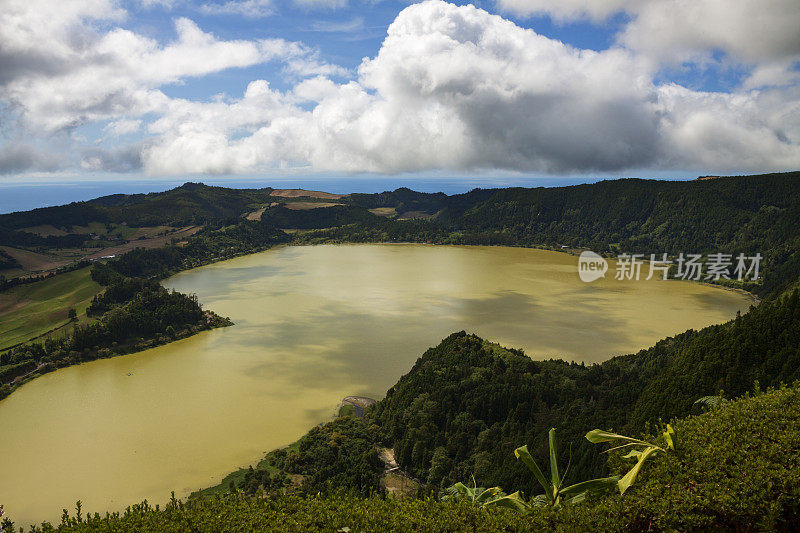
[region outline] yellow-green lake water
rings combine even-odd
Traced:
[[[751,300],[744,295],[694,283],[670,281],[617,281],[605,278],[586,285],[577,277],[577,258],[563,253],[518,248],[405,245],[335,245],[307,247],[285,247],[184,272],[166,281],[165,286],[197,295],[206,307],[232,319],[236,326],[211,331],[140,353],[87,363],[53,372],[28,383],[0,403],[0,503],[19,526],[59,518],[62,508],[72,509],[79,498],[86,512],[118,510],[143,499],[162,504],[173,489],[179,497],[217,482],[228,471],[257,461],[264,452],[292,442],[314,425],[331,417],[342,397],[353,394],[381,397],[424,351],[454,331],[465,330],[512,347],[522,348],[533,358],[561,357],[591,363],[644,348],[667,336],[727,320],[749,307]]]

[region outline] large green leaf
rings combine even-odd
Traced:
[[[498,496],[503,494],[501,487],[492,487],[484,490],[473,500],[477,503],[486,503],[494,499]]]
[[[458,482],[453,485],[445,489],[448,494],[441,499],[444,500],[455,500],[464,498],[474,502],[477,491],[476,488],[472,488],[467,486],[461,482]],[[478,490],[482,490],[482,488]]]
[[[666,424],[666,429],[663,434],[665,440],[667,445],[668,449],[675,450],[676,438],[676,433],[670,424]]]
[[[551,479],[553,487],[557,489],[561,486],[561,482],[558,469],[557,458],[557,444],[555,428],[551,428],[548,435],[549,439],[550,463]]]
[[[611,476],[613,477],[600,478],[589,480],[572,485],[561,490],[561,494],[566,495],[570,495],[588,492],[602,492],[612,490],[617,484],[619,480],[619,476]]]
[[[719,405],[722,401],[721,396],[705,396],[700,398],[693,403],[696,405],[700,405],[710,409]]]
[[[553,501],[554,497],[553,486],[548,482],[528,451],[527,446],[525,445],[514,450],[515,456],[525,464],[532,472],[541,486],[542,486],[549,501]]]
[[[519,492],[514,492],[516,493],[499,498],[490,501],[485,504],[486,507],[491,506],[495,506],[509,508],[521,512],[527,512],[531,510],[531,506],[525,502]]]
[[[548,500],[546,494],[539,494],[531,499],[530,503],[533,508],[542,507],[548,505]]]
[[[639,454],[637,462],[623,478],[619,480],[617,484],[621,494],[624,494],[627,489],[634,483],[639,472],[642,466],[649,456],[659,450],[659,448],[653,446],[649,446]]]
[[[588,432],[585,436],[586,439],[593,443],[598,443],[609,442],[617,440],[621,440],[630,441],[636,443],[644,443],[643,441],[629,437],[614,433],[598,429],[595,429]]]

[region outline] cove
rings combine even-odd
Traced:
[[[164,504],[173,489],[178,497],[213,484],[236,467],[254,463],[263,452],[292,442],[315,424],[328,419],[345,395],[381,397],[426,349],[454,331],[466,330],[507,346],[521,348],[534,359],[558,357],[591,363],[644,348],[669,335],[726,321],[751,305],[748,296],[694,283],[602,279],[587,285],[577,277],[577,258],[563,253],[520,248],[407,245],[327,245],[308,247],[284,247],[180,273],[166,281],[165,286],[196,295],[206,307],[236,322],[232,327],[210,331],[147,351],[62,369],[29,382],[0,403],[2,478],[0,482],[0,502],[17,525],[59,520],[62,508],[72,509],[79,498],[85,511],[105,513],[145,499]]]

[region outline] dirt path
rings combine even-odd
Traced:
[[[380,457],[384,464],[384,473],[386,473],[399,469],[399,467],[395,459],[393,449],[386,448],[382,448],[379,452]]]
[[[384,471],[381,477],[380,484],[388,494],[398,498],[412,496],[417,493],[421,484],[401,470],[395,459],[394,450],[389,448],[378,448],[380,458],[384,463]]]
[[[13,380],[11,382],[12,385],[19,383],[26,379],[26,378],[39,371],[45,366],[43,363],[39,363],[36,368],[25,374],[17,377]]]

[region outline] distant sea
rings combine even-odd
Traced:
[[[323,178],[274,179],[200,178],[133,180],[84,180],[34,181],[20,182],[0,180],[0,213],[7,213],[88,200],[107,195],[119,193],[132,194],[164,191],[191,181],[234,188],[299,188],[337,193],[363,192],[368,193],[380,192],[405,187],[422,192],[443,192],[447,194],[464,193],[476,188],[563,186],[595,182],[601,179],[588,177],[548,178],[424,178],[416,177],[344,178],[327,177]]]

